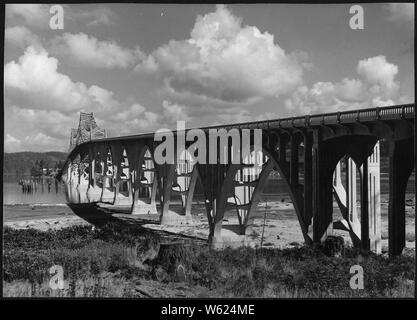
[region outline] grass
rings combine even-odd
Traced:
[[[384,256],[370,255],[361,259],[355,250],[347,248],[343,257],[328,257],[319,250],[311,247],[302,247],[282,250],[274,249],[255,250],[250,248],[230,249],[214,251],[205,246],[189,244],[176,246],[175,250],[165,251],[163,255],[157,255],[161,247],[159,237],[138,227],[109,224],[93,231],[89,226],[77,226],[56,231],[16,230],[9,228],[4,229],[4,268],[3,296],[111,297],[135,297],[135,284],[143,279],[154,280],[160,290],[179,280],[193,288],[201,287],[204,296],[227,297],[314,297],[414,297],[414,250],[398,258],[390,259]],[[63,267],[66,286],[63,290],[52,290],[49,286],[49,268],[54,265],[59,265]],[[364,271],[364,290],[352,290],[349,285],[351,265],[360,264]],[[182,278],[178,278],[179,264],[185,272]]]

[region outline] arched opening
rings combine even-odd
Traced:
[[[68,185],[67,183],[66,186],[66,194],[67,202],[70,203],[79,203],[80,201],[79,192],[77,187],[79,182],[80,168],[81,158],[80,154],[77,154],[72,160],[69,165],[70,167],[69,172],[70,176]]]
[[[157,214],[156,203],[157,186],[158,184],[155,165],[152,154],[148,146],[144,146],[140,151],[137,165],[131,164],[136,169],[131,171],[133,173],[131,178],[134,183],[133,197],[131,213],[136,215],[147,214],[145,215]]]
[[[153,158],[149,149],[150,148],[146,148],[144,155],[140,164],[139,190],[139,198],[145,199],[149,202],[152,195],[152,190],[154,183],[156,179],[155,174],[155,167],[154,163]]]
[[[360,203],[361,196],[360,189],[360,168],[357,167],[355,163],[348,155],[344,155],[339,161],[334,169],[332,182],[333,188],[333,215],[332,213],[333,229],[331,231],[334,235],[343,237],[345,242],[351,245],[361,245],[359,244],[361,234],[360,217],[361,210]]]
[[[104,163],[104,167],[102,179],[102,189],[101,202],[109,203],[113,204],[114,200],[115,184],[114,170],[114,166],[110,147],[106,147],[105,152]]]
[[[127,198],[128,198],[132,191],[131,186],[131,179],[129,169],[130,171],[129,163],[127,155],[127,152],[125,148],[123,148],[123,152],[122,154],[120,167],[121,167],[119,187],[119,192],[122,197]]]
[[[191,214],[191,209],[194,191],[197,178],[196,173],[193,172],[195,164],[195,159],[188,150],[184,149],[181,153],[177,161],[175,172],[175,176],[173,181],[171,194],[170,205],[170,209],[182,215]],[[193,174],[196,176],[193,179]]]

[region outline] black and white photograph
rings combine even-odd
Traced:
[[[415,298],[415,118],[414,3],[85,3],[9,3],[4,5],[4,105],[2,298],[92,299],[119,298],[147,301],[162,299],[167,302],[157,311],[161,317],[180,316],[188,318],[256,315],[259,311],[250,299],[394,299]],[[200,307],[180,302],[219,298]],[[233,298],[249,299],[233,304]]]

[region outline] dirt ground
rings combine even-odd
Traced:
[[[252,232],[249,236],[251,246],[261,246],[271,248],[283,248],[303,245],[304,241],[292,203],[288,200],[275,197],[260,203],[256,213]],[[86,220],[78,216],[66,205],[39,205],[35,206],[21,205],[5,206],[3,215],[4,225],[19,229],[34,228],[40,230],[58,229],[74,225],[89,224]],[[123,213],[128,208],[120,208],[119,213],[111,213],[112,218],[128,221],[134,223],[139,223],[144,227],[154,230],[158,233],[175,234],[199,239],[204,241],[208,239],[209,229],[204,204],[194,204],[192,210],[193,222],[189,224],[171,225],[162,225],[158,224],[159,215],[132,215]],[[415,249],[415,201],[414,196],[406,196],[406,247]],[[381,201],[382,221],[382,248],[384,253],[388,247],[388,218],[387,214],[388,208],[388,201],[383,197]],[[239,224],[236,213],[228,211],[223,222],[222,235],[226,236],[232,226]],[[343,236],[347,243],[351,242],[347,232],[334,229],[334,234]],[[334,221],[341,218],[339,209],[335,203],[334,208]]]

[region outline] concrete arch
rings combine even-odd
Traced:
[[[137,146],[139,149],[135,156],[131,156],[132,161],[137,162],[132,164],[132,168],[135,168],[133,188],[133,198],[131,212],[133,214],[157,214],[156,199],[158,184],[158,176],[157,167],[153,157],[152,148],[145,144]]]
[[[117,145],[112,148],[114,156],[116,157],[115,166],[116,171],[114,177],[115,181],[114,200],[114,205],[121,206],[131,206],[133,201],[132,190],[131,175],[131,171],[127,154],[127,150],[124,144]]]
[[[90,203],[96,203],[100,201],[102,190],[102,186],[101,181],[103,172],[102,164],[100,160],[101,158],[100,150],[99,145],[90,144],[89,149],[89,184],[87,192],[87,198]]]
[[[114,204],[114,166],[114,162],[111,146],[106,144],[104,147],[103,154],[104,165],[103,166],[102,187],[102,191],[100,201],[102,203]]]
[[[250,229],[247,228],[248,224],[251,220],[256,209],[256,206],[259,202],[259,197],[264,185],[271,170],[276,169],[282,177],[290,196],[293,201],[294,207],[304,238],[307,243],[311,243],[311,239],[308,235],[308,229],[305,223],[301,212],[302,204],[302,198],[300,204],[300,199],[295,195],[293,189],[290,184],[288,176],[285,171],[281,167],[280,162],[276,161],[277,153],[274,151],[269,151],[265,145],[262,149],[262,153],[265,154],[268,160],[260,174],[253,194],[249,205],[247,206],[249,211],[248,218],[245,222],[245,224],[235,230],[235,233],[245,236]],[[234,164],[230,164],[227,169],[225,177],[219,194],[217,199],[216,210],[214,221],[214,229],[212,234],[211,241],[215,247],[221,247],[222,238],[221,237],[222,223],[227,206],[227,200],[230,189],[231,189],[236,172],[239,168],[239,165]]]
[[[280,157],[278,153],[274,150],[269,149],[269,148],[264,146],[263,149],[267,155],[269,159],[273,162],[273,168],[278,171],[279,174],[282,179],[292,201],[296,215],[300,225],[304,240],[306,244],[310,244],[312,241],[311,237],[309,234],[309,229],[306,220],[305,222],[304,205],[304,199],[298,186],[291,185],[289,176],[290,172],[287,164],[279,161]],[[282,153],[282,151],[279,152]]]
[[[191,210],[192,201],[196,180],[196,173],[194,170],[195,164],[190,164],[189,160],[193,157],[185,150],[179,157],[183,156],[190,159],[184,159],[184,163],[181,163],[181,159],[177,159],[176,164],[165,164],[160,172],[162,173],[160,177],[161,179],[162,192],[161,203],[161,224],[182,223],[192,223]],[[181,208],[172,208],[171,203],[172,195],[179,195],[181,200]]]

